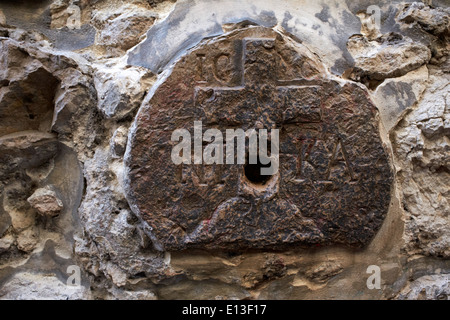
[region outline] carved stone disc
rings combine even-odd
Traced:
[[[180,59],[144,102],[132,127],[126,157],[126,179],[127,198],[133,210],[146,222],[151,237],[157,248],[168,250],[181,250],[191,248],[233,250],[256,249],[283,249],[295,246],[312,246],[338,244],[360,247],[368,243],[380,228],[389,207],[392,175],[388,157],[379,135],[377,111],[364,89],[352,82],[333,80],[325,70],[319,59],[305,47],[271,29],[252,27],[234,31],[226,35],[205,41]],[[178,143],[170,141],[174,130],[184,128],[194,135],[194,121],[202,121],[204,131],[212,128],[219,129],[225,137],[225,129],[279,129],[280,153],[278,172],[270,177],[258,175],[260,165],[238,164],[174,164],[171,159],[171,150]]]

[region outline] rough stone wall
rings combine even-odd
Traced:
[[[11,1],[0,2],[0,299],[384,299],[448,299],[450,292],[450,23],[450,8],[445,0],[420,2],[406,1],[297,1],[180,0],[176,1],[69,0]],[[379,129],[394,175],[389,209],[382,226],[368,246],[357,249],[338,245],[250,251],[224,251],[188,250],[169,252],[156,249],[147,226],[134,212],[127,201],[125,187],[126,174],[124,160],[130,130],[140,106],[148,101],[156,85],[163,81],[172,64],[204,39],[257,25],[281,32],[310,49],[327,69],[330,78],[354,82],[367,93],[378,109]],[[381,289],[369,289],[367,267],[377,265],[381,271]],[[80,284],[73,276],[80,270]]]

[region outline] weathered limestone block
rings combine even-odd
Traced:
[[[424,4],[410,0],[350,1],[244,0],[74,0],[16,1],[0,1],[0,299],[388,299],[448,299],[450,178],[449,15],[448,0],[424,0]],[[239,129],[280,129],[280,170],[266,177],[259,173],[265,164],[173,165],[170,156],[173,129],[184,128],[193,133],[193,120],[202,120],[203,129]],[[91,288],[70,288],[65,281],[67,265],[79,264],[83,269],[82,280]],[[381,266],[381,290],[371,290],[366,286],[368,264]],[[395,154],[393,167],[397,170],[393,184],[388,152]]]
[[[75,65],[55,72],[61,80],[61,84],[55,95],[54,102],[54,112],[51,127],[52,131],[57,132],[59,139],[63,141],[68,145],[77,150],[79,154],[86,155],[92,153],[98,133],[102,131],[102,126],[100,122],[101,116],[97,109],[97,93],[94,86],[94,82],[89,69],[84,70],[83,65],[78,66],[74,60]],[[86,134],[85,128],[91,128],[89,134]]]
[[[93,13],[93,20],[100,31],[97,37],[96,44],[104,49],[107,55],[115,56],[120,55],[140,42],[141,37],[153,24],[156,17],[154,13],[147,8],[130,3],[119,7],[115,10],[101,11],[97,11]]]
[[[81,81],[84,72],[89,72],[88,68],[80,67],[77,61],[68,56],[74,56],[68,52],[62,53],[53,51],[36,33],[8,27],[0,41],[1,52],[0,57],[1,68],[0,75],[0,152],[0,237],[2,258],[1,269],[16,265],[25,265],[36,254],[41,254],[43,246],[49,239],[58,246],[58,254],[66,257],[71,255],[71,238],[77,225],[71,214],[77,210],[77,198],[81,198],[80,181],[80,172],[77,159],[70,161],[68,148],[61,144],[56,134],[52,130],[56,94]],[[69,207],[64,211],[69,213],[57,219],[39,219],[37,212],[53,216],[62,212],[62,199]],[[42,193],[40,187],[51,184],[55,186],[54,193]],[[38,272],[42,265],[27,265],[26,269]],[[75,109],[79,115],[90,116],[86,110]],[[52,258],[42,256],[43,265],[49,263]],[[96,111],[96,103],[92,103],[90,109]],[[8,292],[19,290],[20,283],[15,283],[18,287]],[[85,129],[79,126],[79,130],[85,135]],[[28,197],[36,210],[26,201]],[[2,285],[6,283],[5,278],[1,278]],[[54,198],[57,192],[59,200]]]
[[[9,215],[11,228],[6,236],[6,239],[10,238],[14,239],[18,249],[25,252],[33,252],[39,241],[39,230],[36,226],[36,214],[33,209],[31,209],[26,201],[26,196],[29,191],[29,188],[24,181],[17,181],[10,184],[3,189],[3,202],[0,204],[2,208],[1,211]]]
[[[40,215],[45,216],[53,217],[59,215],[61,211],[64,207],[63,203],[54,190],[50,186],[45,188],[40,188],[35,191],[27,200],[28,202]]]
[[[84,287],[72,287],[63,282],[54,274],[43,274],[28,272],[22,272],[15,275],[0,288],[0,299],[11,300],[72,300],[89,299],[89,291]]]
[[[399,11],[396,18],[403,31],[409,32],[413,30],[415,34],[420,34],[418,41],[427,44],[433,54],[429,64],[438,65],[442,71],[450,72],[450,58],[449,60],[450,48],[448,45],[448,39],[450,36],[450,9],[445,6],[438,6],[434,3],[425,4],[418,2],[414,2],[410,4],[404,4],[399,7]]]
[[[79,83],[75,85],[66,87],[62,90],[59,90],[55,98],[55,111],[52,122],[52,130],[60,134],[67,135],[76,132],[77,128],[81,125],[89,122],[89,117],[86,117],[86,111],[95,109],[96,101],[96,97],[90,88],[85,86],[90,84],[88,83]]]
[[[403,289],[402,291],[396,298],[400,300],[449,300],[450,294],[450,274],[438,274],[436,275],[427,275],[414,280],[409,284],[407,288]]]
[[[436,35],[450,35],[450,8],[441,7],[433,8],[423,3],[419,2],[414,2],[410,4],[406,4],[403,9],[399,13],[397,19],[400,21],[408,24],[417,23],[426,31],[432,33]]]
[[[0,10],[0,26],[5,26],[6,24],[6,18],[3,12]]]
[[[382,34],[380,30],[380,26],[378,25],[375,17],[373,13],[369,13],[364,11],[362,12],[358,12],[357,15],[361,21],[361,34],[366,38],[369,40],[374,40],[382,36]]]
[[[2,201],[0,204],[0,215],[7,215],[9,218],[6,225],[7,229],[0,230],[2,234],[7,231],[4,239],[5,250],[10,249],[14,243],[19,250],[29,253],[33,251],[36,247],[39,241],[39,230],[36,226],[36,214],[26,201],[26,197],[31,191],[28,182],[25,177],[20,175],[24,173],[18,170],[10,173],[7,177],[13,174],[14,178],[10,179],[3,179],[3,183],[11,182],[1,189],[2,197]]]
[[[418,68],[429,61],[431,58],[431,53],[427,46],[415,42],[408,38],[396,33],[385,34],[374,40],[370,40],[361,35],[355,35],[350,38],[347,44],[348,49],[355,61],[355,66],[350,77],[354,80],[359,81],[364,81],[364,79],[375,80],[382,80],[389,78],[398,77]]]
[[[75,56],[69,53],[55,53],[48,48],[26,42],[20,42],[10,39],[3,39],[0,44],[4,53],[1,57],[1,62],[4,67],[0,72],[0,100],[0,124],[0,136],[10,133],[27,130],[34,130],[44,132],[54,131],[58,133],[60,138],[65,138],[69,144],[77,146],[79,150],[84,150],[94,143],[95,135],[85,135],[84,126],[89,126],[95,130],[97,126],[93,124],[98,120],[96,116],[97,110],[96,94],[92,79],[90,69],[83,58]]]
[[[186,50],[196,45],[205,38],[220,35],[227,31],[227,25],[243,21],[249,21],[265,27],[279,26],[314,49],[323,59],[326,65],[334,72],[340,74],[351,64],[351,57],[343,51],[349,36],[359,32],[360,28],[359,19],[349,10],[350,2],[344,1],[336,1],[331,4],[324,1],[311,2],[306,5],[299,5],[298,0],[286,0],[282,2],[275,0],[228,0],[224,1],[208,0],[177,0],[175,6],[166,19],[151,27],[144,41],[130,51],[128,55],[129,64],[134,65],[145,66],[155,73],[160,73],[178,58]]]
[[[379,136],[376,110],[363,89],[351,82],[338,82],[330,79],[320,62],[308,49],[270,29],[252,26],[205,42],[180,59],[171,72],[161,79],[152,93],[144,102],[132,128],[126,156],[127,176],[127,198],[132,208],[150,227],[149,235],[157,249],[180,250],[188,248],[225,249],[279,249],[297,245],[328,245],[337,243],[360,247],[368,243],[381,225],[389,205],[392,176],[388,157]],[[202,121],[205,127],[218,129],[241,128],[245,131],[252,128],[280,128],[280,171],[264,178],[252,173],[255,167],[244,165],[175,165],[171,160],[172,132],[181,127],[193,133],[194,121]]]
[[[13,206],[4,202],[5,210],[9,215],[11,219],[11,225],[14,229],[14,231],[21,232],[25,230],[33,227],[35,223],[36,213],[31,209],[17,208],[17,205]],[[9,198],[9,202],[13,201]]]
[[[0,174],[9,173],[13,172],[19,169],[23,170],[34,167],[39,167],[48,161],[56,155],[58,148],[58,143],[54,134],[40,132],[38,131],[22,131],[24,132],[14,133],[0,137]]]

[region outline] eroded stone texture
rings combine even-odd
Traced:
[[[373,93],[372,99],[380,111],[380,119],[383,123],[384,127],[388,131],[392,129],[402,117],[406,111],[414,106],[420,98],[427,86],[428,76],[428,67],[425,65],[418,69],[410,72],[402,77],[387,79],[381,84],[377,88]]]
[[[181,250],[187,248],[229,249],[266,248],[278,249],[293,245],[326,245],[338,243],[359,247],[368,243],[381,225],[389,204],[392,177],[389,162],[378,133],[376,110],[363,89],[350,82],[340,83],[329,79],[320,62],[305,48],[269,29],[258,27],[250,27],[204,43],[177,62],[172,72],[143,105],[132,129],[129,152],[126,157],[128,193],[128,199],[134,209],[149,225],[155,245],[166,250]],[[174,165],[171,160],[171,135],[175,129],[184,128],[193,133],[193,123],[198,120],[203,122],[204,129],[210,128],[227,129],[280,128],[280,171],[265,182],[255,181],[246,172],[243,165]]]
[[[147,90],[150,86],[151,82],[151,74],[147,69],[140,67],[133,67],[120,63],[116,64],[113,63],[105,65],[98,65],[95,74],[94,81],[97,92],[98,108],[105,117],[112,118],[120,120],[134,114],[141,104]]]

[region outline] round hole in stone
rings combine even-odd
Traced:
[[[266,165],[262,164],[258,158],[258,162],[255,164],[251,164],[247,163],[244,167],[244,172],[247,179],[254,184],[263,185],[265,184],[271,179],[272,175],[262,175],[261,173],[261,169],[264,168],[268,168],[272,165],[270,163]]]

